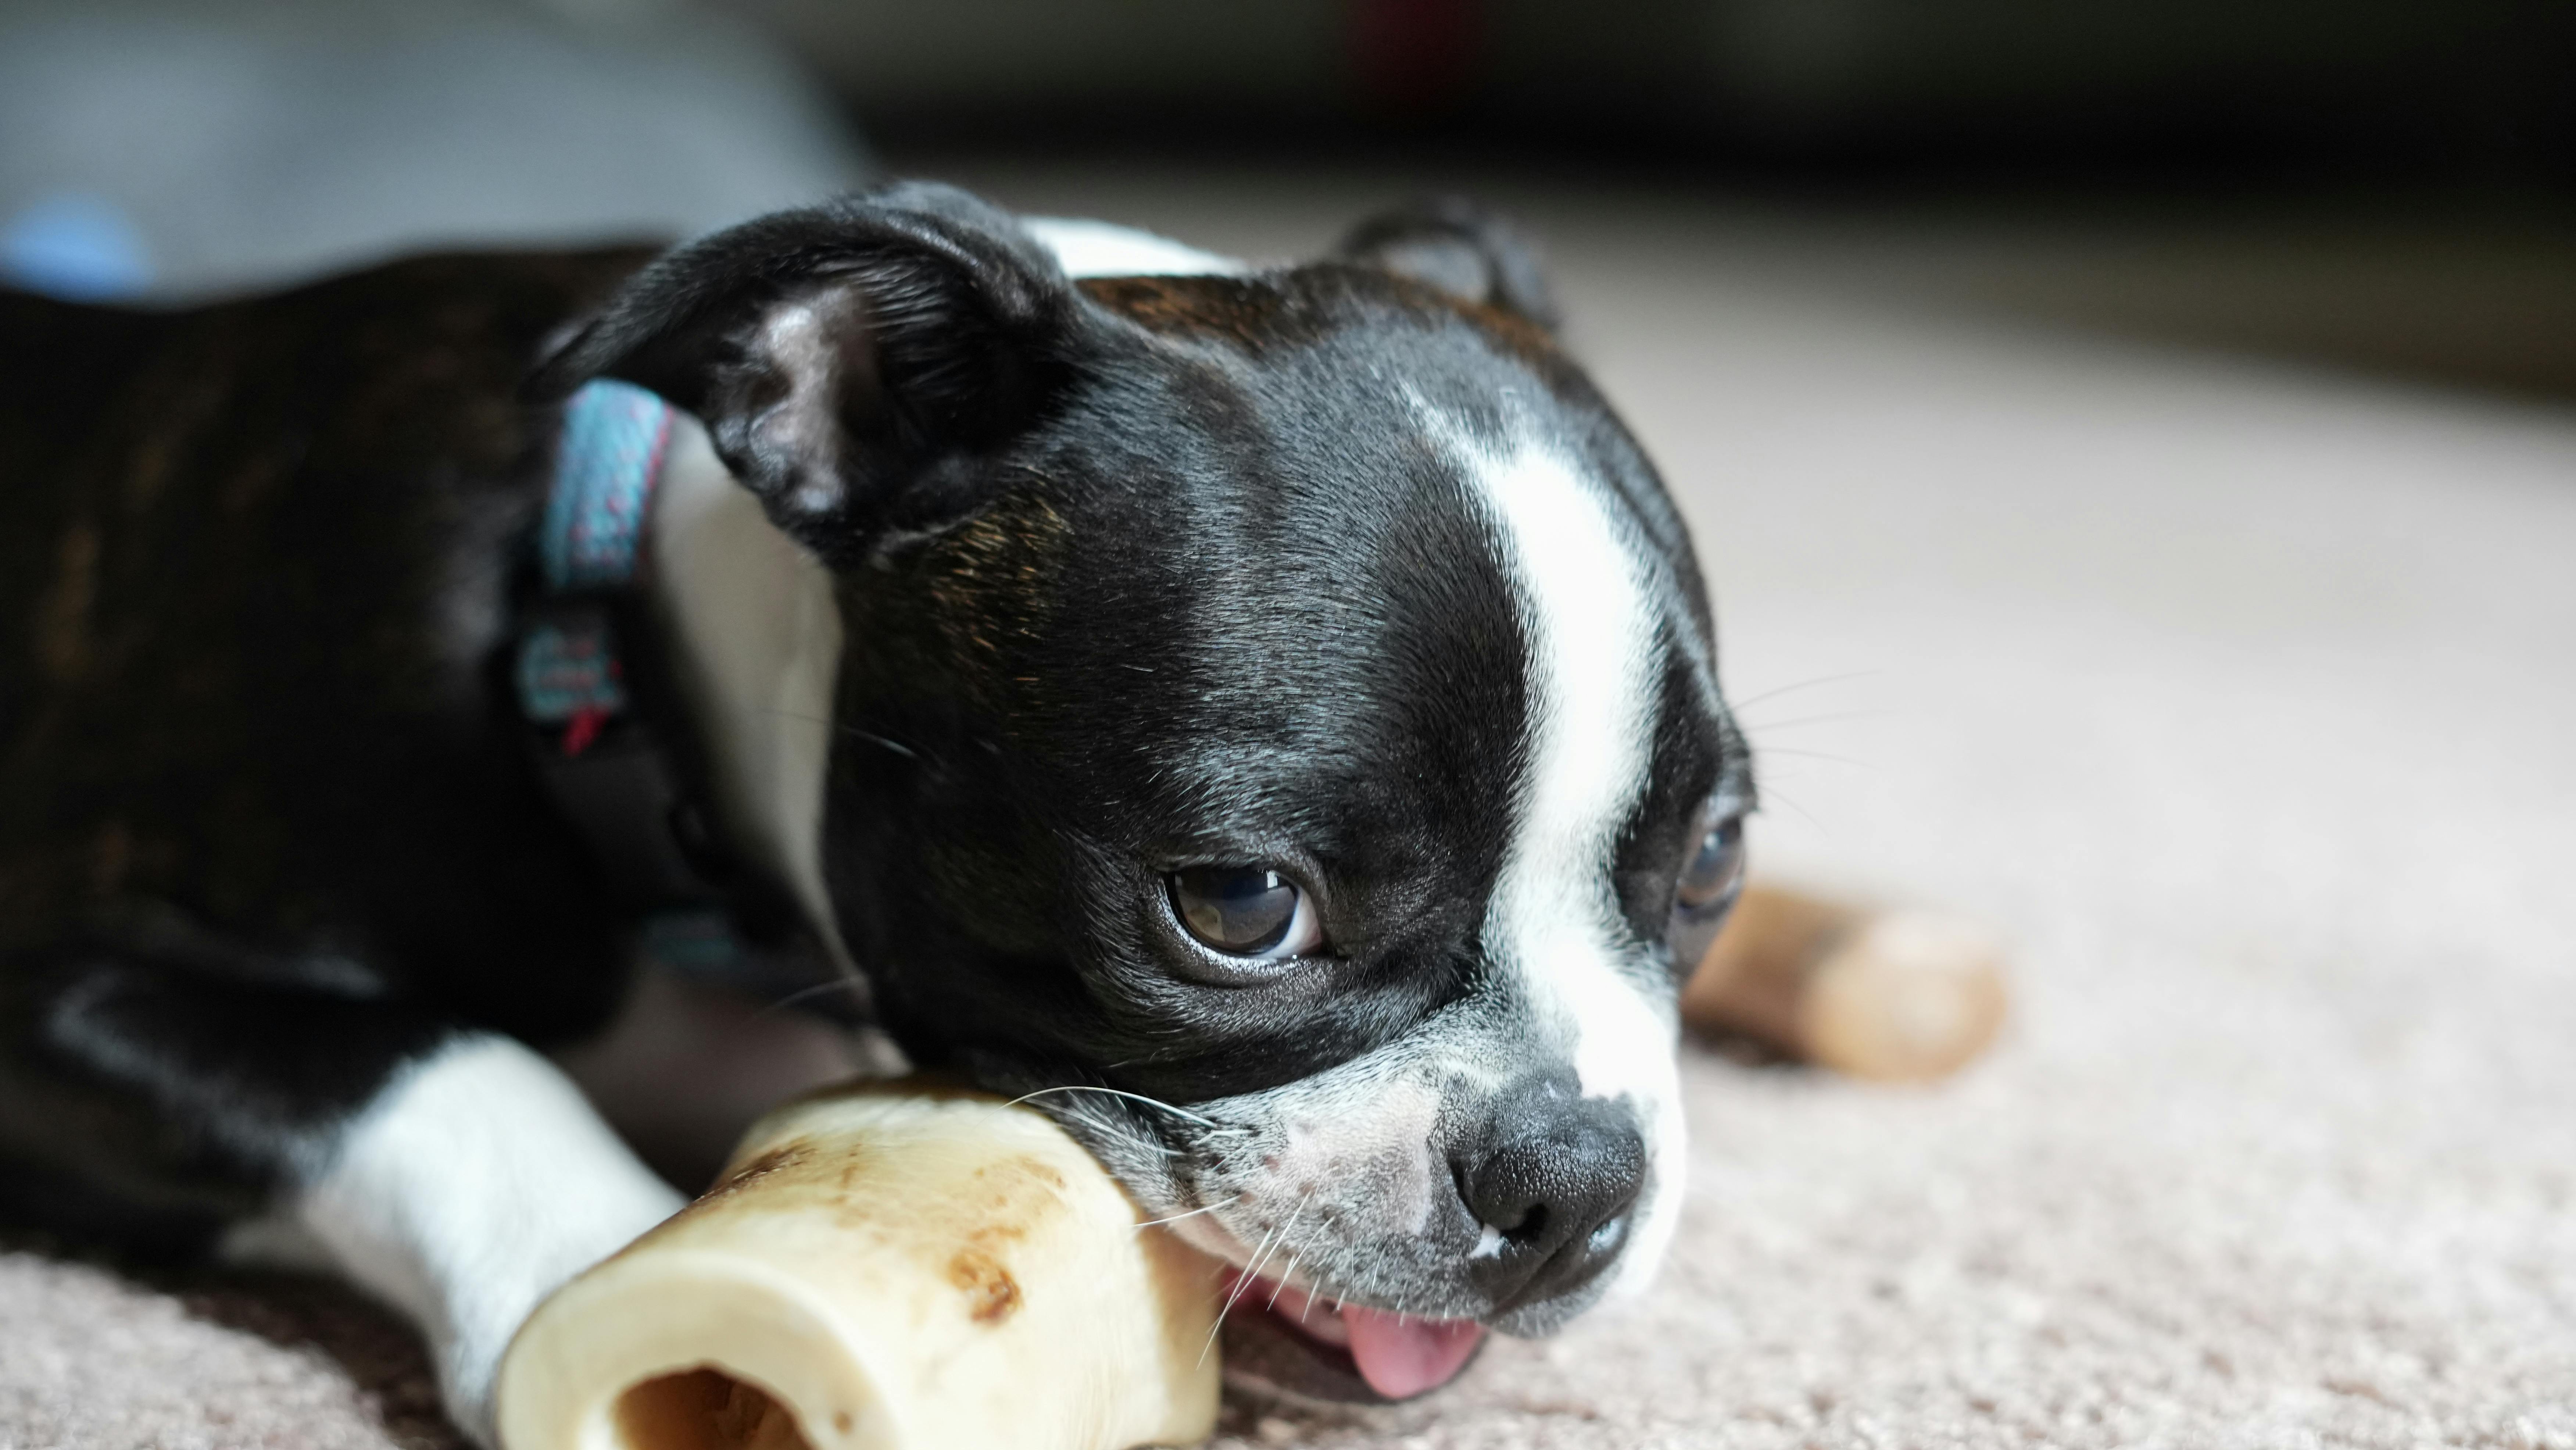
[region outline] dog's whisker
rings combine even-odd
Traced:
[[[1818,760],[1868,770],[1879,770],[1884,768],[1872,762],[1825,752],[1764,745],[1759,747],[1761,754],[1767,758],[1787,757]]]
[[[773,708],[765,712],[773,717],[820,725],[833,730],[883,747],[909,759],[920,760],[925,758],[922,752],[895,740],[840,721],[799,712]]]
[[[1262,1275],[1262,1270],[1279,1249],[1284,1245],[1305,1205],[1302,1200],[1265,1238],[1263,1248],[1241,1274],[1226,1306],[1229,1310],[1250,1284],[1256,1283]]]
[[[1222,1128],[1216,1121],[1145,1095],[1112,1088],[1078,1084],[1067,1084],[1038,1089],[1011,1100],[1009,1105],[1016,1106],[1043,1095],[1062,1092],[1089,1092],[1105,1094],[1138,1102],[1212,1129]]]
[[[912,760],[922,760],[921,754],[910,747],[892,739],[847,724],[840,724],[835,727],[842,733],[879,746]]]
[[[1731,702],[1731,708],[1740,715],[1742,711],[1754,705],[1789,694],[1830,684],[1882,675],[1886,672],[1877,668],[1828,675],[1773,688],[1748,697]]]
[[[1219,1312],[1202,1349],[1198,1363],[1204,1364],[1207,1356],[1214,1348],[1226,1317],[1245,1291],[1246,1286],[1257,1277],[1258,1265],[1266,1259],[1270,1250],[1285,1229],[1285,1222],[1273,1227],[1264,1237],[1261,1248],[1255,1255],[1250,1266],[1238,1271],[1236,1281]]]
[[[1288,1269],[1283,1275],[1274,1280],[1274,1288],[1267,1305],[1274,1310],[1278,1298],[1287,1285],[1287,1280],[1293,1277],[1302,1258],[1302,1251],[1293,1251]],[[1314,1188],[1309,1184],[1301,1193],[1298,1203],[1283,1224],[1283,1234],[1311,1204]]]
[[[1294,1277],[1302,1260],[1302,1253],[1292,1253],[1289,1265],[1282,1275],[1273,1280],[1274,1288],[1266,1307],[1275,1311],[1278,1299],[1288,1286],[1288,1281]],[[1312,1304],[1310,1295],[1307,1303]],[[1300,1322],[1302,1323],[1303,1315],[1301,1311]]]
[[[842,979],[817,984],[796,990],[771,1002],[763,1008],[760,1015],[767,1015],[787,1008],[804,1001],[837,992],[863,994],[868,990],[866,984],[856,979]]]
[[[1182,1158],[1186,1155],[1138,1129],[1128,1119],[1102,1115],[1091,1110],[1087,1101],[1077,1100],[1077,1105],[1068,1110],[1072,1118],[1089,1127],[1110,1142],[1126,1148],[1167,1158]]]
[[[1833,832],[1818,817],[1766,780],[1764,788],[1764,799],[1766,803],[1775,800],[1789,807],[1814,826],[1830,840],[1834,840]]]
[[[1237,1283],[1238,1297],[1244,1284],[1258,1279],[1262,1269],[1279,1248],[1285,1246],[1287,1236],[1294,1225],[1296,1214],[1292,1211],[1288,1218],[1282,1220],[1265,1240],[1265,1247],[1245,1272],[1247,1278]]]
[[[1891,710],[1860,710],[1813,715],[1786,720],[1756,723],[1739,719],[1739,723],[1747,734],[1756,736],[1783,730],[1822,724],[1866,720],[1893,718],[1899,713]]]
[[[1150,1227],[1167,1224],[1214,1211],[1224,1206],[1223,1202],[1207,1204],[1184,1212],[1157,1219],[1141,1221],[1135,1226],[1139,1230]]]

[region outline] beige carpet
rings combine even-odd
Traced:
[[[2007,326],[1884,284],[1909,235],[1833,222],[1539,195],[1581,341],[1686,498],[1720,597],[1730,682],[1767,754],[1762,870],[1979,912],[2017,939],[2021,997],[2011,1036],[1989,1062],[1937,1092],[1890,1091],[1693,1055],[1691,1212],[1660,1289],[1546,1344],[1498,1344],[1453,1392],[1402,1411],[1318,1417],[1236,1411],[1226,1445],[1363,1447],[2482,1446],[2576,1450],[2576,412]],[[209,1281],[154,1288],[21,1253],[0,1258],[0,1448],[436,1443],[400,1336],[335,1294]],[[990,173],[1006,200],[1127,215],[1223,246],[1306,245],[1379,188]],[[2010,238],[1980,255],[2009,274]]]

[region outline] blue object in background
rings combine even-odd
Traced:
[[[0,282],[66,300],[95,301],[130,297],[143,291],[151,282],[151,263],[141,232],[115,207],[94,196],[66,193],[41,198],[0,223]]]
[[[149,298],[175,302],[260,290],[418,250],[462,246],[555,246],[680,237],[845,191],[877,174],[834,103],[784,52],[724,6],[688,0],[0,0],[0,233],[35,202],[68,195],[107,201],[148,243]],[[52,270],[0,258],[0,275]]]

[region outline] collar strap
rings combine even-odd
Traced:
[[[571,396],[562,413],[550,487],[535,543],[541,588],[520,619],[514,675],[521,714],[529,722],[539,774],[559,810],[582,837],[614,893],[648,913],[643,919],[645,951],[686,969],[722,967],[737,956],[737,944],[721,908],[723,896],[700,868],[706,845],[685,846],[682,837],[703,835],[648,721],[636,712],[619,627],[643,620],[635,595],[648,569],[647,524],[672,432],[672,409],[659,396],[628,384],[600,379]]]
[[[639,572],[646,521],[671,434],[671,408],[659,396],[631,384],[603,379],[588,383],[567,402],[558,442],[554,478],[540,537],[540,559],[548,591],[558,593],[624,588]]]
[[[536,542],[546,602],[523,627],[515,677],[523,715],[542,729],[560,732],[554,743],[565,759],[582,756],[631,706],[611,621],[604,609],[559,607],[567,598],[615,593],[636,585],[643,564],[645,531],[671,432],[670,406],[654,394],[622,382],[597,379],[573,394],[563,412],[550,490]]]

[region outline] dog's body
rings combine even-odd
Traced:
[[[1553,342],[1535,274],[1504,232],[1455,209],[1408,213],[1363,230],[1335,262],[1258,272],[1133,233],[1016,221],[942,188],[902,187],[740,228],[679,252],[427,259],[200,312],[140,315],[0,297],[0,750],[0,1173],[17,1208],[148,1238],[304,1246],[409,1310],[432,1336],[459,1420],[486,1434],[490,1369],[535,1298],[675,1205],[536,1048],[596,1035],[629,990],[640,909],[549,794],[509,680],[565,394],[601,375],[638,382],[685,408],[649,524],[647,583],[606,605],[632,640],[630,686],[702,828],[692,858],[763,960],[863,980],[873,1016],[918,1061],[945,1064],[1056,1112],[1158,1217],[1298,1306],[1317,1296],[1299,1364],[1248,1354],[1281,1387],[1411,1394],[1453,1374],[1479,1324],[1543,1333],[1655,1260],[1678,1198],[1672,988],[1731,901],[1748,764],[1717,690],[1707,608],[1680,524],[1643,457]]]

